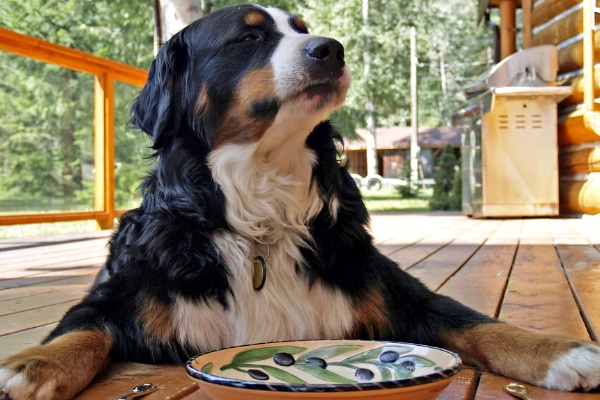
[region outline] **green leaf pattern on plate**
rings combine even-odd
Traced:
[[[404,354],[410,352],[411,348],[404,346],[387,346],[385,347],[372,349],[365,352],[360,353],[356,355],[345,359],[344,362],[365,362],[375,360],[379,362],[378,358],[381,353],[387,351],[395,351],[400,354]]]
[[[209,362],[201,368],[201,372],[207,373],[211,373],[213,365],[213,363],[211,362]]]
[[[327,359],[344,353],[350,351],[358,349],[363,346],[357,345],[353,345],[349,344],[347,345],[335,345],[325,346],[308,352],[300,356],[297,361],[301,363],[307,359],[312,357],[316,357],[321,358],[327,360]]]
[[[306,384],[306,382],[298,377],[280,368],[271,366],[264,365],[260,366],[266,373],[284,382],[292,384]],[[257,367],[256,365],[252,367]]]
[[[344,377],[338,374],[327,369],[324,369],[318,366],[307,364],[296,364],[295,367],[323,381],[334,383],[338,383],[342,384],[346,383],[354,383],[355,381]]]
[[[272,347],[266,347],[243,351],[235,355],[230,364],[225,365],[221,367],[221,371],[235,367],[242,364],[270,359],[277,353],[282,352],[286,352],[293,355],[306,350],[306,348],[293,346],[276,346]]]
[[[291,384],[306,384],[305,380],[293,373],[294,368],[327,383],[348,384],[357,382],[356,378],[352,379],[332,371],[330,367],[335,367],[338,372],[340,368],[356,370],[360,363],[362,368],[366,367],[379,372],[382,381],[388,381],[396,379],[405,379],[413,377],[413,371],[402,364],[408,362],[414,364],[415,369],[435,366],[434,362],[424,357],[417,355],[403,355],[396,361],[392,363],[382,363],[379,359],[380,354],[386,351],[395,351],[402,355],[411,352],[413,348],[406,346],[385,346],[369,350],[344,358],[338,362],[334,360],[345,353],[358,350],[363,346],[356,344],[343,344],[341,345],[329,345],[305,352],[308,348],[292,346],[275,346],[241,351],[234,356],[229,364],[222,366],[220,370],[234,369],[243,372],[250,368],[262,370],[277,380]],[[272,359],[275,354],[283,352],[298,356],[294,365],[286,367],[267,365],[258,362]],[[327,360],[329,365],[327,369],[305,363],[306,358],[317,357]],[[212,362],[202,367],[202,371],[210,373],[212,369]]]

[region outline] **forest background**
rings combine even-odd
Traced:
[[[416,27],[418,35],[419,126],[450,125],[451,114],[464,102],[462,89],[490,67],[493,42],[492,31],[483,24],[477,27],[477,2],[472,0],[265,0],[260,4],[279,7],[300,15],[308,22],[311,32],[337,38],[346,47],[346,59],[353,76],[353,83],[345,107],[332,118],[345,137],[352,137],[357,127],[365,127],[367,104],[372,104],[377,126],[410,126],[410,26]],[[0,205],[0,212],[19,212],[93,209],[93,76],[0,52]],[[154,21],[152,1],[112,0],[3,0],[0,4],[0,26],[32,36],[146,69],[153,59]],[[128,127],[128,107],[140,89],[117,82],[116,89],[116,179],[115,186],[117,208],[131,208],[139,202],[138,186],[148,167],[149,142],[143,133]],[[228,0],[214,0],[212,10],[238,2]],[[368,21],[362,14],[367,3],[369,11]]]

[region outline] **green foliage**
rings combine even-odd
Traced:
[[[412,169],[411,167],[410,158],[406,156],[405,160],[404,167],[401,174],[402,179],[408,184],[404,185],[397,186],[398,191],[402,198],[407,199],[411,199],[419,197],[419,189],[418,185],[410,185],[411,179],[411,173]]]
[[[373,100],[378,126],[410,125],[410,26],[416,26],[418,36],[419,126],[449,125],[451,113],[464,101],[462,89],[468,82],[489,68],[487,50],[492,44],[492,34],[482,26],[476,27],[477,2],[458,0],[369,0],[369,23],[365,26],[362,15],[363,0],[267,0],[260,3],[266,6],[276,6],[300,15],[306,20],[312,33],[336,38],[345,46],[347,63],[353,76],[353,82],[343,111],[334,118],[343,135],[352,136],[356,127],[365,127],[365,104],[369,98]],[[230,0],[215,0],[215,8],[238,3]],[[365,73],[365,49],[370,56],[371,66],[369,74]]]
[[[39,211],[62,204],[65,209],[89,209],[93,207],[93,175],[94,161],[93,138],[93,76],[59,67],[0,52],[0,71],[3,77],[0,83],[0,190],[3,198],[38,199]],[[3,0],[0,4],[1,23],[2,27],[147,69],[153,57],[153,24],[151,3],[120,0]],[[117,166],[116,185],[117,206],[131,207],[133,194],[148,164],[139,156],[146,145],[141,134],[127,129],[128,107],[139,89],[117,82],[115,104],[115,146]],[[9,211],[4,207],[8,202],[2,204],[0,211]]]
[[[450,209],[453,210],[462,210],[462,174],[460,168],[456,168],[455,172],[451,190],[449,195],[450,201],[449,199]]]
[[[449,144],[444,149],[441,156],[437,171],[434,176],[435,181],[433,195],[430,204],[431,209],[436,210],[456,210],[460,209],[460,173],[457,169],[457,161],[452,148]]]
[[[447,124],[450,112],[462,101],[461,89],[466,80],[488,68],[486,49],[491,43],[491,33],[475,26],[476,2],[457,0],[369,0],[369,23],[365,25],[362,16],[363,0],[264,0],[260,4],[283,8],[300,15],[309,23],[312,33],[335,37],[345,45],[347,62],[353,76],[353,82],[345,107],[331,117],[344,136],[352,136],[356,127],[364,126],[366,99],[373,99],[376,116],[380,126],[409,124],[409,28],[416,25],[418,33],[420,125]],[[93,165],[93,76],[75,72],[0,52],[0,193],[5,197],[45,199],[49,197],[78,200],[78,207],[91,208],[93,204],[93,184],[90,179]],[[6,28],[147,69],[153,57],[153,25],[152,2],[121,0],[2,0],[0,4],[1,26]],[[127,108],[140,89],[117,83],[116,90],[116,206],[129,208],[137,202],[137,187],[149,164],[144,157],[148,152],[148,143],[142,133],[127,128]],[[214,0],[214,8],[240,3],[234,0]],[[365,73],[365,55],[371,55],[371,73]]]

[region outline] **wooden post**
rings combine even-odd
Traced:
[[[419,158],[420,150],[418,142],[418,90],[417,67],[418,62],[417,55],[417,35],[415,26],[410,28],[410,34],[411,54],[410,52],[411,68],[411,124],[412,128],[410,144],[410,186],[414,188],[418,179],[419,165]]]
[[[594,91],[595,83],[595,70],[594,66],[595,62],[594,57],[595,42],[594,38],[595,12],[595,0],[584,0],[583,11],[583,46],[584,55],[583,59],[584,81],[584,106],[587,111],[593,111],[595,107],[594,99],[595,99]]]
[[[114,81],[108,73],[100,75],[96,75],[94,81],[94,153],[95,175],[95,210],[104,212],[105,217],[95,219],[99,229],[110,229],[114,227],[115,208],[114,199],[114,98]]]
[[[516,6],[514,0],[501,0],[499,5],[500,15],[500,37],[501,59],[503,59],[514,53],[516,49],[515,31],[516,23]]]
[[[532,0],[522,0],[522,6],[521,4],[522,12],[522,33],[523,47],[528,48],[532,46],[532,36],[533,38],[532,29],[533,29],[532,22],[532,13],[533,9]]]
[[[367,86],[367,97],[365,106],[366,116],[366,124],[367,132],[365,137],[366,147],[367,176],[379,173],[378,156],[376,138],[376,127],[377,123],[376,119],[374,102],[370,85]],[[371,53],[370,36],[366,33],[364,39],[363,59],[364,61],[364,76],[368,77],[370,73],[372,61]],[[365,28],[369,27],[370,10],[369,0],[362,0],[362,17]],[[368,28],[364,31],[368,32]]]

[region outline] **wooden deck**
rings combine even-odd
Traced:
[[[381,214],[373,217],[372,228],[380,250],[436,291],[451,296],[484,313],[533,331],[570,334],[581,339],[599,340],[600,326],[600,219],[535,219],[475,220],[451,214]],[[105,258],[108,231],[87,234],[0,241],[0,359],[38,342],[53,328],[64,312],[82,296]],[[204,400],[208,399],[187,376],[181,366],[149,366],[137,364],[121,364],[113,366],[107,374],[78,396],[79,400],[118,398],[130,391],[133,386],[148,382],[160,385],[160,390],[146,396],[147,400],[166,399]],[[440,398],[448,400],[461,399],[513,399],[502,392],[502,387],[510,380],[466,366]],[[600,399],[600,394],[564,393],[530,387],[530,392],[535,400],[549,399],[582,400]]]

